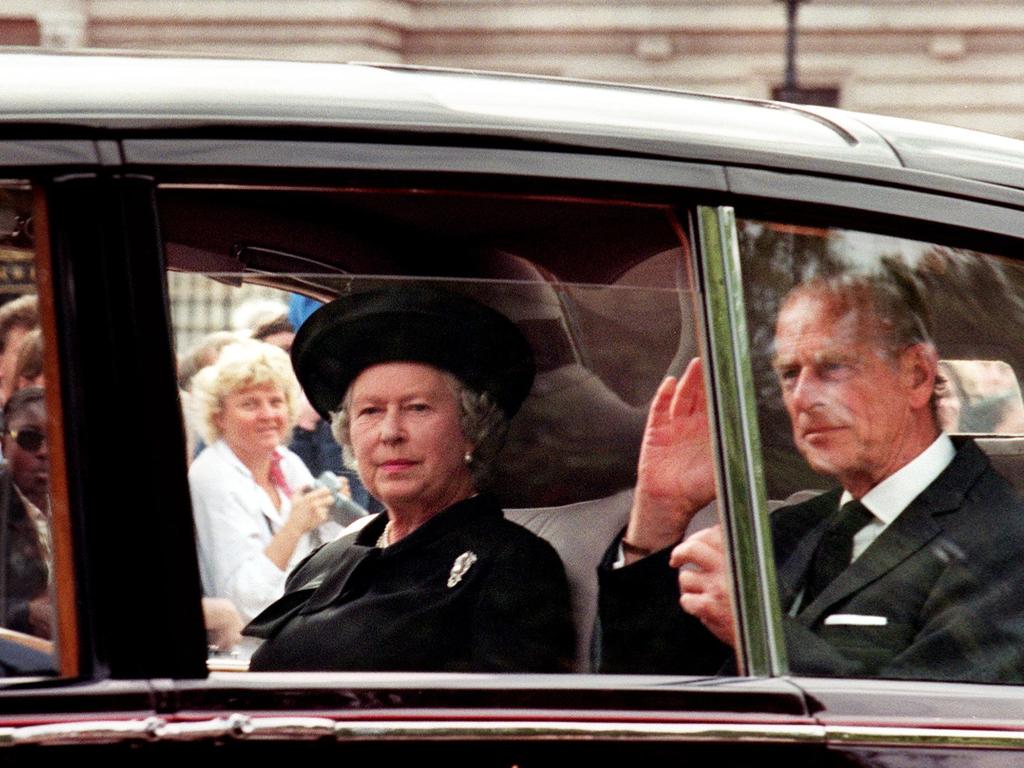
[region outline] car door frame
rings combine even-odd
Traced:
[[[202,649],[198,580],[187,517],[173,511],[187,495],[180,415],[174,412],[173,363],[154,192],[158,183],[254,182],[353,171],[492,179],[499,186],[523,180],[649,190],[689,201],[698,217],[701,297],[715,313],[724,305],[737,307],[735,231],[726,206],[806,205],[853,215],[863,213],[861,194],[880,190],[892,193],[869,212],[880,222],[954,223],[970,231],[1001,223],[1003,210],[1019,215],[1019,208],[985,202],[977,188],[966,197],[935,195],[904,186],[702,162],[546,149],[496,149],[456,142],[402,144],[370,141],[266,139],[137,133],[120,141],[89,142],[79,161],[32,165],[32,176],[49,196],[61,368],[74,374],[62,387],[62,401],[77,418],[68,427],[69,462],[81,468],[71,492],[76,544],[83,544],[76,572],[82,607],[95,610],[83,631],[82,679],[96,681],[78,691],[79,712],[99,708],[135,722],[156,715],[168,729],[204,722],[222,738],[242,738],[266,726],[283,739],[303,731],[298,722],[231,721],[233,711],[325,717],[335,738],[352,741],[371,736],[484,739],[552,738],[593,735],[610,723],[623,729],[604,733],[610,739],[727,743],[740,737],[773,744],[822,744],[832,729],[856,716],[857,690],[886,687],[882,682],[786,680],[772,623],[777,621],[764,529],[763,481],[758,488],[756,446],[736,435],[720,440],[721,470],[734,488],[730,509],[745,497],[744,530],[733,531],[731,546],[744,553],[737,568],[744,616],[759,615],[758,625],[744,636],[749,677],[703,681],[624,677],[406,678],[292,675],[284,696],[279,679],[206,677],[196,663]],[[109,467],[114,438],[106,434],[96,403],[114,407],[104,381],[130,387],[144,383],[157,403],[152,433],[169,437],[140,454],[158,465],[127,482]],[[706,343],[722,365],[709,380],[715,392],[717,435],[730,408],[750,408],[735,312],[724,335],[705,331]],[[124,591],[124,556],[132,547],[126,496],[150,503],[154,485],[166,496],[156,507],[177,522],[143,521],[140,526],[164,553],[156,562],[173,563],[162,576],[144,547],[130,556],[145,584]],[[52,691],[2,691],[3,700],[24,713],[52,710]],[[118,607],[167,598],[172,608],[129,616]],[[88,518],[85,509],[125,508],[103,522]],[[116,356],[130,348],[146,365],[126,365]],[[932,201],[931,217],[912,209],[915,198]],[[162,632],[158,649],[135,641]],[[99,373],[83,377],[85,358]],[[734,371],[735,384],[724,387],[726,369]],[[97,704],[103,684],[113,693]]]

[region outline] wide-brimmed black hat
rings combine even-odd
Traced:
[[[451,373],[475,391],[489,393],[509,418],[515,414],[530,391],[536,370],[531,347],[516,325],[501,313],[463,295],[430,287],[412,286],[355,293],[335,300],[316,310],[298,330],[291,351],[295,372],[312,406],[325,418],[336,410],[353,380],[365,369],[379,363],[401,361],[425,363]]]

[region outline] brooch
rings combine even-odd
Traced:
[[[477,560],[476,554],[471,551],[466,551],[457,557],[454,562],[447,582],[447,587],[452,588],[456,586]]]

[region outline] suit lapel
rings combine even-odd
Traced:
[[[832,583],[825,588],[811,604],[802,609],[797,618],[804,625],[810,627],[820,620],[831,606],[852,596],[894,569],[942,533],[941,516],[961,508],[966,493],[984,470],[986,459],[972,443],[966,443],[959,450],[951,463],[882,533],[855,562]],[[821,540],[820,531],[814,541]]]
[[[781,518],[792,516],[793,520],[780,520],[780,524],[773,527],[773,533],[776,562],[780,564],[777,571],[780,604],[787,612],[803,587],[812,558],[830,519],[837,507],[840,490],[822,494],[795,507],[779,510],[776,514]]]
[[[821,592],[813,602],[801,610],[797,619],[806,626],[813,626],[831,606],[850,597],[894,569],[934,538],[941,532],[941,528],[932,517],[932,512],[915,500],[871,545],[855,562]]]

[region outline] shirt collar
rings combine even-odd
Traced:
[[[220,456],[222,460],[229,464],[237,471],[249,478],[255,480],[254,476],[247,466],[237,456],[222,437],[210,447]],[[274,449],[274,454],[280,461],[285,458],[283,451],[279,447]]]
[[[210,448],[215,451],[220,458],[239,472],[250,479],[254,479],[252,473],[238,457],[223,439],[218,439]]]
[[[912,501],[932,483],[953,460],[956,450],[950,438],[943,432],[923,451],[911,461],[877,485],[860,499],[870,512],[888,526]],[[853,498],[849,492],[844,490],[839,505],[845,504]]]

